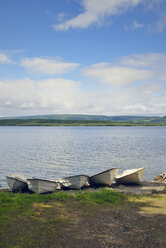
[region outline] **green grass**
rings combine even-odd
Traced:
[[[81,191],[73,196],[78,200],[82,202],[89,203],[103,204],[112,203],[110,204],[117,203],[123,201],[128,198],[125,195],[118,192],[115,192],[108,189],[101,189],[100,191],[94,192],[96,191],[90,192],[85,192]]]
[[[32,208],[35,203],[44,203],[49,202],[53,200],[66,200],[72,197],[68,194],[61,192],[59,192],[55,194],[39,195],[33,194],[27,194],[15,193],[1,192],[0,195],[0,226],[4,221],[9,220],[15,218],[17,218],[17,215],[27,215],[32,213]]]
[[[101,189],[100,191],[94,192],[96,191],[91,192],[87,191],[76,191],[71,194],[69,194],[65,192],[58,192],[51,194],[40,195],[34,194],[27,194],[15,193],[1,192],[0,195],[0,218],[1,222],[3,218],[10,218],[17,214],[17,213],[21,214],[25,214],[30,212],[34,203],[44,203],[54,201],[58,201],[74,199],[82,202],[89,203],[103,204],[108,203],[116,203],[121,201],[125,199],[127,197],[123,195],[123,194],[106,189]]]
[[[25,194],[17,193],[1,192],[0,195],[0,227],[7,221],[11,222],[10,221],[17,218],[18,214],[20,216],[24,216],[33,215],[33,208],[35,204],[52,204],[52,202],[68,201],[73,200],[84,203],[89,204],[105,204],[112,203],[110,204],[121,202],[128,198],[123,194],[109,190],[110,189],[100,189],[102,190],[89,192],[90,191],[75,191],[70,194],[65,192],[58,192],[51,194],[40,195],[34,194]]]
[[[1,216],[3,211],[1,210],[5,209],[8,211],[13,210],[23,212],[37,202],[47,202],[53,200],[66,200],[72,197],[68,194],[64,192],[59,192],[52,194],[39,195],[37,194],[29,194],[15,193],[1,192],[0,195],[0,216]]]

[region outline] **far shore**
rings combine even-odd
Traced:
[[[151,120],[151,119],[147,121],[146,119],[139,120],[135,120],[129,121],[130,120],[125,121],[125,120],[118,121],[98,120],[68,120],[48,119],[0,119],[0,126],[103,126],[124,126],[128,127],[141,126],[166,126],[166,118],[161,120],[159,119]]]

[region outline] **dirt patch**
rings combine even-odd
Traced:
[[[76,248],[79,247],[84,248],[88,247],[105,248],[109,247],[120,248],[160,248],[165,247],[166,239],[165,235],[166,225],[166,215],[162,214],[156,215],[150,215],[142,211],[142,207],[148,206],[146,203],[140,201],[139,203],[134,202],[126,203],[122,205],[106,206],[96,206],[88,210],[88,216],[80,216],[76,223],[68,228],[67,232],[63,233],[59,233],[57,244],[50,246],[53,247],[72,247]]]
[[[3,232],[0,232],[0,248],[88,248],[166,248],[166,238],[165,234],[166,228],[166,195],[152,194],[154,195],[134,196],[130,196],[129,200],[116,204],[107,204],[103,205],[82,203],[74,199],[58,201],[53,200],[53,201],[45,203],[34,203],[31,214],[27,214],[23,216],[17,216],[17,219],[8,219],[3,228]]]
[[[110,189],[127,194],[151,194],[155,192],[161,192],[166,189],[166,182],[148,181],[144,181],[139,185],[132,185],[112,184]]]

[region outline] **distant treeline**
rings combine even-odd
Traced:
[[[156,118],[152,119],[149,118],[148,120],[146,119],[141,119],[134,121],[112,121],[92,120],[66,120],[46,119],[1,119],[0,122],[0,126],[166,126],[166,118],[165,118],[161,120],[159,118],[155,119]]]

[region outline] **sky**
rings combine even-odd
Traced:
[[[74,114],[117,115],[133,115],[162,116],[166,115],[166,0],[160,0],[0,0],[0,117],[54,114]]]

